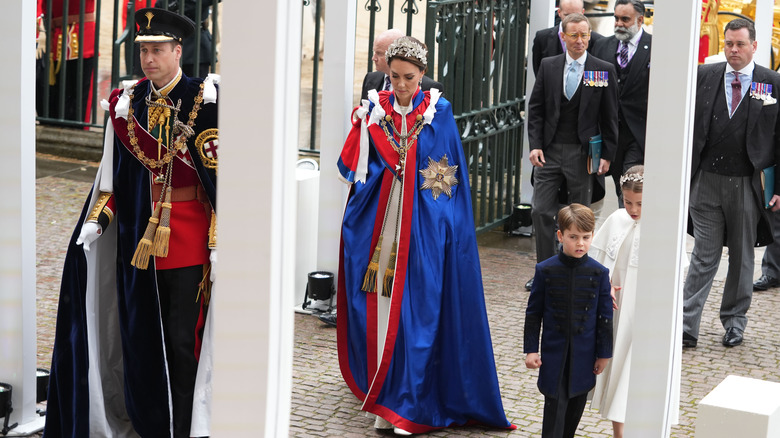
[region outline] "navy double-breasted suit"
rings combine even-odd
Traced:
[[[568,379],[568,392],[570,397],[583,394],[594,387],[596,379],[593,369],[596,358],[612,358],[612,320],[613,314],[609,270],[587,255],[578,259],[561,254],[537,264],[532,288],[527,307],[524,331],[524,353],[540,352],[542,363],[539,374],[538,385],[540,392],[548,397],[557,398],[560,379]],[[563,368],[567,358],[570,363],[568,376],[563,376]],[[541,353],[539,348],[540,329],[541,333]]]

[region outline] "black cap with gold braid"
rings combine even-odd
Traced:
[[[160,42],[175,41],[181,43],[182,39],[187,37],[195,31],[196,27],[195,23],[187,17],[164,9],[152,8],[144,8],[136,11],[135,16],[136,23],[139,28],[135,40],[136,43],[147,42]]]

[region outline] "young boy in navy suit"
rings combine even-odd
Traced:
[[[587,206],[575,203],[559,210],[557,237],[563,248],[562,252],[536,265],[535,278],[527,306],[524,333],[524,351],[526,355],[526,366],[531,369],[540,368],[538,386],[545,397],[542,438],[574,437],[587,400],[587,393],[594,387],[597,375],[603,371],[612,355],[612,330],[613,305],[608,269],[588,256],[595,225],[594,213]],[[539,351],[540,329],[542,335],[540,356]]]

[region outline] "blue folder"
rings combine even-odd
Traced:
[[[599,133],[598,135],[594,136],[589,139],[588,164],[588,173],[593,174],[597,174],[599,168],[601,156],[602,141],[602,137]]]
[[[775,180],[775,165],[762,169],[761,176],[761,182],[762,186],[765,205],[765,208],[770,208],[769,204],[774,194]]]

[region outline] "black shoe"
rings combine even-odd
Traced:
[[[337,314],[335,313],[325,313],[318,315],[318,319],[329,326],[334,327],[338,326],[337,325]]]
[[[743,334],[741,330],[732,326],[731,328],[726,329],[726,332],[722,340],[722,344],[727,347],[732,347],[740,345],[743,341]]]
[[[534,278],[529,279],[525,285],[525,289],[528,291],[530,291],[532,288],[534,280]]]
[[[780,280],[777,279],[768,275],[764,274],[758,279],[753,283],[753,291],[765,291],[770,288],[774,288],[775,287],[780,286]]]
[[[697,344],[697,339],[692,336],[687,334],[688,333],[683,333],[682,342],[682,347],[685,348],[696,348]]]

